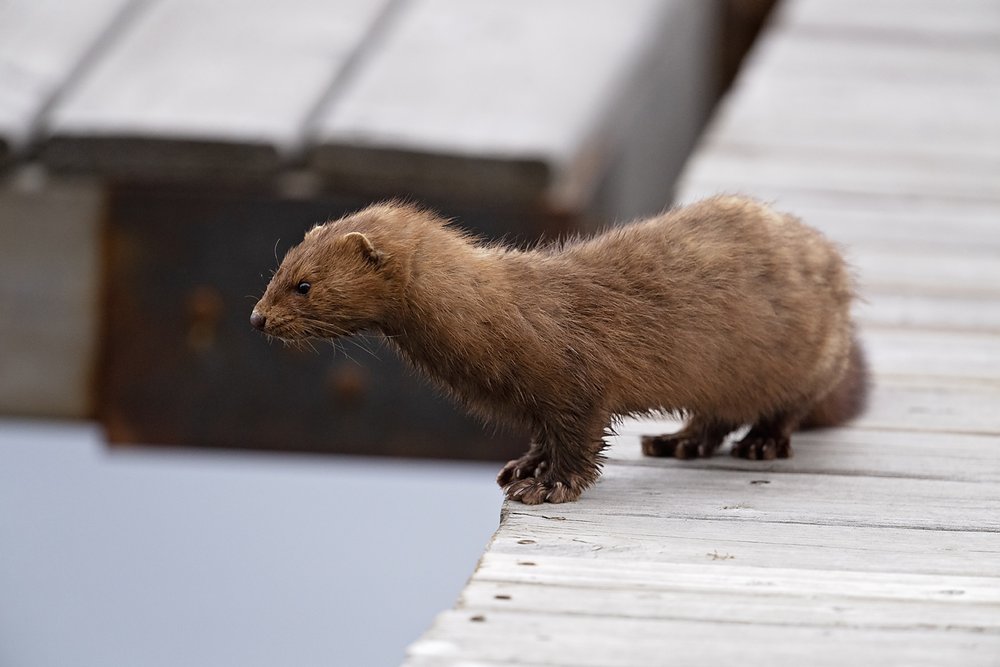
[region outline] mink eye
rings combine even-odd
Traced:
[[[302,281],[295,288],[298,293],[304,295],[308,293],[311,287],[310,283]]]

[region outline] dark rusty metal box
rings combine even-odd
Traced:
[[[268,340],[248,325],[248,315],[284,251],[299,241],[307,227],[365,205],[367,200],[331,196],[293,199],[265,190],[119,184],[111,188],[105,227],[106,246],[105,305],[99,408],[112,442],[171,444],[409,456],[502,459],[518,455],[525,445],[524,435],[501,432],[473,420],[438,394],[375,338],[341,340],[335,347],[317,342],[314,349],[299,349]],[[525,225],[523,237],[558,233],[564,222],[529,212],[518,215],[475,207],[475,212],[447,210],[473,231],[491,236],[503,233],[501,220],[516,219]],[[518,241],[518,233],[503,235]]]

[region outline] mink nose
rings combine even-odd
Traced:
[[[255,328],[259,330],[264,330],[266,322],[266,317],[255,309],[252,312],[250,318],[250,324]]]

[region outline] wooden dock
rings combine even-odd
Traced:
[[[408,651],[407,666],[513,664],[552,665],[1000,665],[1000,40],[1000,3],[992,0],[941,2],[792,0],[781,8],[687,167],[677,199],[684,202],[719,190],[751,193],[798,214],[843,244],[858,273],[866,300],[857,308],[876,381],[869,411],[849,427],[797,435],[795,459],[761,463],[723,457],[693,462],[641,458],[637,435],[675,428],[676,424],[628,421],[611,444],[604,478],[579,502],[567,505],[505,505],[499,528],[454,609],[444,612]]]

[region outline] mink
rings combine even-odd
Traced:
[[[720,195],[586,238],[567,239],[526,250],[478,241],[432,211],[408,203],[386,202],[314,227],[287,253],[252,313],[251,324],[268,335],[286,340],[343,337],[366,330],[382,334],[387,344],[467,408],[484,420],[520,427],[532,435],[528,452],[504,466],[496,479],[508,498],[530,504],[574,501],[599,478],[606,436],[621,416],[668,413],[685,416],[686,424],[678,434],[642,437],[643,454],[681,458],[710,457],[732,431],[750,428],[731,448],[734,455],[752,460],[791,457],[790,436],[797,428],[839,425],[863,411],[868,384],[865,360],[849,313],[855,293],[852,275],[834,244],[798,219],[750,198]]]

